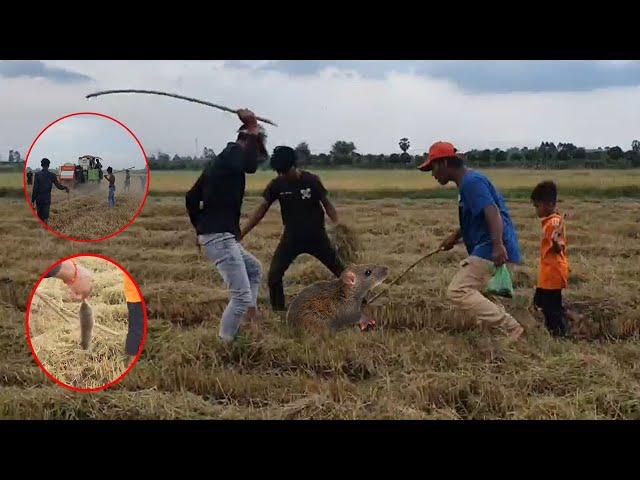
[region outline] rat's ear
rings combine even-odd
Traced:
[[[356,281],[356,274],[352,271],[353,270],[348,269],[344,270],[340,277],[343,282],[348,285],[355,285]]]

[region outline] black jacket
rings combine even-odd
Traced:
[[[54,185],[61,190],[67,190],[67,188],[59,183],[56,175],[48,170],[42,170],[35,173],[31,197],[31,203],[46,204],[51,203],[51,194],[52,186]]]
[[[240,230],[240,215],[245,189],[245,173],[255,173],[257,169],[257,143],[255,138],[251,137],[245,148],[233,142],[228,143],[227,147],[213,160],[209,162],[196,182],[186,195],[186,206],[191,223],[195,227],[197,234],[223,233],[228,232],[239,238]]]

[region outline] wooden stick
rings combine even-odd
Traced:
[[[193,98],[175,94],[152,90],[126,89],[121,89],[117,90],[109,90],[92,93],[86,96],[87,99],[107,94],[126,93],[131,93],[152,94],[171,97],[205,105],[228,112],[237,114],[238,109],[234,109],[224,106]],[[256,116],[256,120],[276,126],[278,125],[270,120],[265,118]]]
[[[388,284],[386,289],[382,291],[377,294],[370,300],[366,303],[372,303],[384,293],[389,291],[390,287],[396,283],[408,273],[412,269],[418,264],[424,260],[443,250],[439,246],[437,249],[430,252],[420,258],[406,269],[397,277],[393,281]]]

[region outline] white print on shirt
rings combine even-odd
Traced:
[[[302,196],[302,199],[310,199],[311,197],[311,189],[309,188],[305,188],[307,189],[301,189],[300,192]]]

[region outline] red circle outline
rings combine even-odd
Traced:
[[[141,212],[148,198],[150,182],[150,168],[148,158],[143,146],[135,134],[122,122],[108,115],[96,112],[74,112],[66,115],[57,119],[50,123],[36,136],[29,149],[24,163],[23,172],[23,188],[27,202],[33,214],[42,225],[49,231],[61,238],[71,241],[82,243],[91,243],[103,241],[118,235],[128,228],[137,218]],[[34,146],[43,133],[50,127],[64,119],[80,115],[94,115],[111,120],[123,127],[135,140],[139,146],[143,154],[146,164],[147,178],[145,195],[137,211],[128,223],[116,231],[108,235],[94,239],[78,239],[57,231],[53,229],[43,221],[39,217],[31,202],[27,188],[26,171],[29,158],[32,150]]]
[[[28,301],[26,313],[26,333],[27,341],[33,356],[36,362],[45,375],[59,385],[67,389],[78,392],[87,393],[100,391],[108,388],[120,382],[133,369],[140,357],[144,348],[146,342],[148,317],[146,303],[138,284],[126,269],[116,261],[109,257],[100,254],[90,253],[83,253],[67,256],[57,261],[43,272],[33,288]],[[143,327],[143,336],[137,353],[130,365],[120,376],[108,383],[99,387],[89,388],[76,388],[61,381],[50,373],[44,366],[39,359],[32,344],[30,333],[30,313],[32,302],[38,287],[43,280],[48,272],[63,262],[70,259],[78,257],[96,257],[108,261],[117,267],[131,280],[135,287],[141,300],[143,311],[144,322]]]

